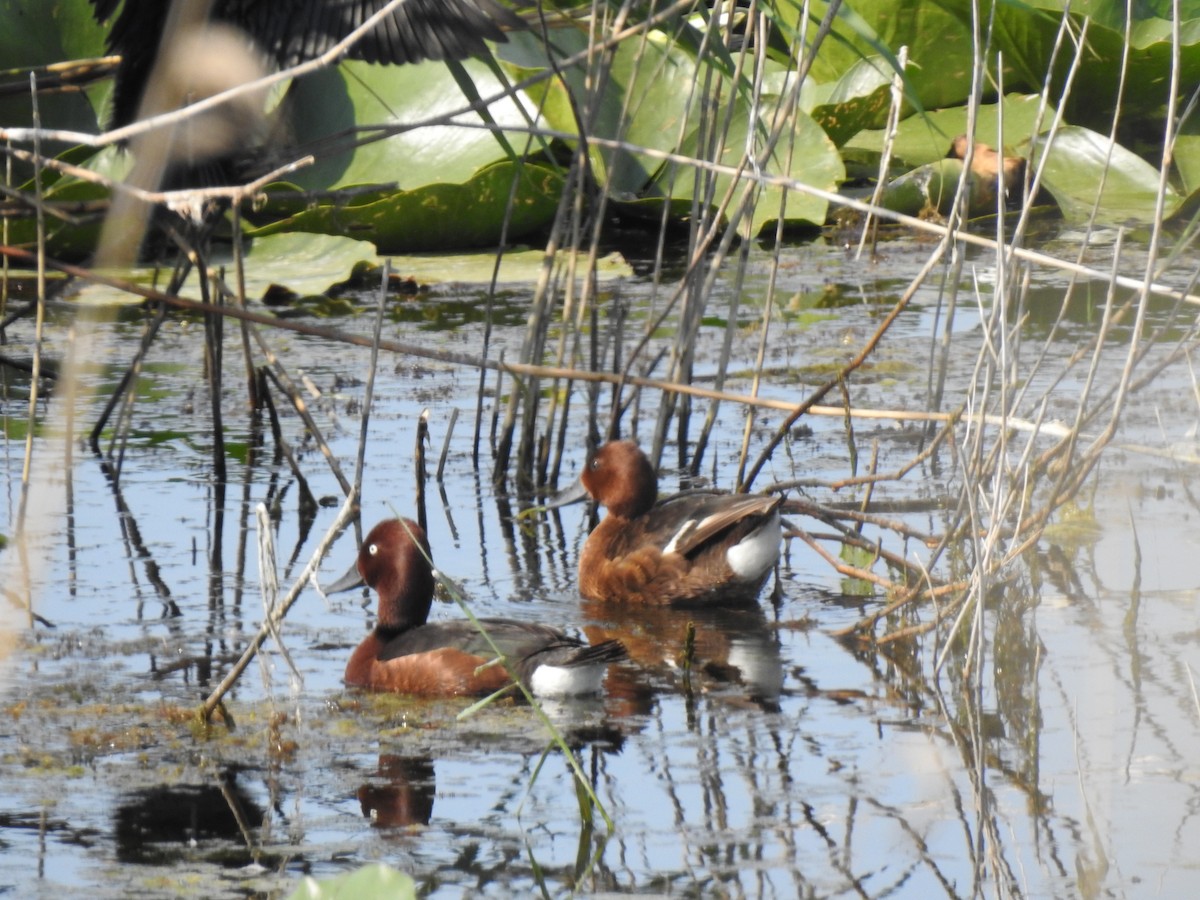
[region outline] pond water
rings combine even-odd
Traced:
[[[310,530],[300,517],[298,484],[248,413],[239,376],[224,382],[228,480],[223,499],[213,483],[199,325],[174,319],[157,339],[142,379],[118,483],[101,460],[78,448],[70,470],[38,471],[53,496],[70,483],[70,513],[32,547],[36,624],[15,615],[15,638],[0,671],[0,891],[19,896],[286,896],[304,873],[328,877],[379,859],[414,877],[428,896],[645,895],[758,897],[835,896],[1187,896],[1200,876],[1200,707],[1194,683],[1200,655],[1197,495],[1191,484],[1199,408],[1187,364],[1166,368],[1129,408],[1117,441],[1079,501],[1099,527],[1063,529],[1037,545],[994,593],[979,692],[965,690],[958,656],[934,678],[935,635],[874,652],[832,636],[886,602],[797,540],[789,542],[775,596],[758,611],[706,614],[589,609],[575,594],[575,564],[589,524],[585,507],[514,521],[520,503],[491,484],[489,453],[476,469],[470,449],[478,374],[462,367],[383,354],[378,372],[364,477],[363,524],[414,511],[417,418],[427,408],[434,466],[457,408],[442,482],[428,485],[428,526],[436,563],[462,586],[475,612],[583,628],[625,639],[634,661],[611,671],[606,697],[549,708],[614,823],[583,823],[569,770],[530,708],[503,703],[460,718],[467,704],[357,695],[340,684],[346,657],[372,623],[373,600],[306,591],[273,641],[225,701],[237,728],[197,726],[189,714],[229,669],[262,620],[254,506],[272,506],[280,582],[288,588],[337,514],[338,482],[279,397],[283,431],[320,506]],[[821,241],[787,248],[779,277],[783,308],[772,323],[766,394],[796,401],[873,333],[929,250],[900,240],[868,262]],[[291,334],[267,334],[286,365],[321,391],[307,398],[345,471],[352,472],[369,351]],[[941,326],[933,282],[903,314],[853,386],[856,406],[923,410]],[[481,287],[458,285],[393,299],[384,337],[475,353],[482,336]],[[809,428],[775,453],[759,484],[811,478],[814,500],[861,499],[826,487],[850,473],[841,419],[806,417]],[[1025,334],[1050,356],[1037,378],[1047,381],[1094,327],[1104,294],[1076,304],[1048,342],[1065,279],[1039,272]],[[946,396],[960,403],[977,355],[988,294],[959,310]],[[9,375],[4,460],[8,523],[17,515],[26,381]],[[743,411],[725,403],[702,470],[731,488],[743,426]],[[752,371],[768,256],[755,254],[744,290],[748,313],[730,372]],[[875,442],[883,471],[913,456],[915,427],[865,421],[857,426],[860,455]],[[105,391],[141,336],[141,315],[127,312],[104,328]],[[933,461],[874,499],[936,498],[950,476]],[[518,290],[502,300],[492,353],[520,348],[524,296]],[[326,582],[346,569],[356,549],[353,528],[340,536],[320,570]],[[696,625],[698,666],[688,679],[672,664],[689,621]],[[704,326],[698,372],[712,372],[724,329]],[[656,398],[648,394],[626,429],[649,441]],[[574,416],[567,466],[572,476],[583,462],[585,423]],[[1079,387],[1065,382],[1053,396],[1050,418],[1069,418]],[[937,534],[946,522],[934,503],[908,517],[918,530]],[[240,371],[237,329],[226,329],[226,373]],[[369,302],[337,326],[369,334]],[[632,277],[619,286],[635,309],[650,288]],[[10,352],[27,350],[30,324],[9,329]],[[779,424],[780,413],[759,414],[752,444]],[[456,606],[436,604],[434,617],[459,616]],[[1119,372],[1121,346],[1104,363]]]

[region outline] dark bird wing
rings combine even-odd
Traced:
[[[486,52],[486,40],[505,41],[504,29],[526,28],[523,19],[493,0],[408,0],[386,16],[376,27],[348,50],[348,57],[369,62],[400,64],[429,60],[459,59]],[[325,53],[387,4],[385,0],[226,0],[217,4],[215,16],[245,29],[282,66],[290,66]]]
[[[708,491],[693,491],[675,495],[659,503],[642,517],[644,531],[673,538],[662,552],[674,552],[686,557],[691,556],[717,538],[729,537],[730,532],[740,527],[736,534],[737,539],[751,532],[779,507],[782,501],[782,496],[728,494]],[[641,533],[631,533],[626,546],[620,543],[616,549],[625,552],[634,552],[643,539]]]
[[[505,41],[504,31],[525,28],[527,24],[511,10],[492,0],[406,0],[346,52],[348,57],[370,62],[400,64],[428,60],[452,60],[486,52],[486,40]],[[288,67],[318,56],[329,50],[386,5],[387,0],[216,0],[210,18],[242,28],[279,66]],[[101,23],[113,19],[106,42],[109,52],[122,56],[113,93],[111,123],[115,128],[133,122],[143,90],[152,70],[171,3],[166,0],[92,0],[94,18]]]

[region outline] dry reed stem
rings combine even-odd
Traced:
[[[276,619],[274,613],[277,606],[279,585],[275,549],[270,518],[266,505],[260,502],[255,507],[255,513],[258,553],[258,564],[265,625],[269,628],[270,636],[289,669],[296,683],[303,684],[303,678],[282,640],[280,629],[282,618]],[[269,684],[270,679],[264,658],[260,656],[264,681]]]
[[[964,461],[963,475],[967,482],[983,484],[990,478],[1001,487],[1001,476],[1007,479],[1007,494],[988,497],[990,516],[974,505],[977,498],[973,495],[966,496],[973,524],[967,528],[967,533],[982,541],[976,551],[982,558],[989,555],[996,540],[1007,532],[999,526],[1013,511],[1013,504],[1023,504],[1025,495],[1020,491],[1011,489],[1019,486],[1018,476],[1027,478],[1030,471],[1030,459],[1034,445],[1033,439],[1045,435],[1059,435],[1065,438],[1054,447],[1039,456],[1032,464],[1036,471],[1049,469],[1052,462],[1061,465],[1060,479],[1049,503],[1039,509],[1020,513],[1016,533],[1026,535],[1018,549],[1028,547],[1058,504],[1057,499],[1071,496],[1079,487],[1112,438],[1112,430],[1129,395],[1141,381],[1133,377],[1135,366],[1145,358],[1145,345],[1139,348],[1132,341],[1120,385],[1115,390],[1109,426],[1093,443],[1084,459],[1088,464],[1072,468],[1069,464],[1084,422],[1089,422],[1105,408],[1099,401],[1085,413],[1086,402],[1081,401],[1075,427],[1068,429],[1052,429],[1041,421],[1047,407],[1043,404],[1037,421],[1019,420],[1009,416],[1007,411],[1017,408],[1023,393],[1021,388],[1010,394],[1012,386],[1005,376],[1010,360],[1003,345],[1006,339],[1019,337],[1022,321],[1019,316],[1011,327],[1003,320],[994,323],[995,331],[988,331],[988,337],[997,341],[996,345],[985,345],[979,360],[979,370],[989,372],[988,385],[998,374],[1000,398],[996,401],[985,389],[977,406],[977,412],[941,414],[898,414],[893,411],[879,411],[879,415],[897,419],[923,419],[947,422],[946,427],[940,430],[933,446],[912,460],[896,473],[880,476],[874,475],[843,481],[838,486],[859,483],[871,485],[885,479],[899,480],[933,452],[937,445],[957,427],[966,427],[972,442]],[[871,411],[849,409],[849,400],[841,407],[816,407],[810,398],[809,404],[788,404],[777,401],[761,402],[754,398],[726,394],[722,391],[710,391],[668,381],[655,381],[595,372],[585,373],[570,368],[535,366],[529,363],[519,366],[508,366],[483,359],[468,359],[458,354],[434,355],[398,345],[387,346],[376,340],[374,346],[417,355],[443,359],[454,363],[479,366],[482,384],[483,370],[490,368],[529,378],[564,378],[595,383],[605,382],[617,385],[657,389],[667,393],[709,398],[715,402],[728,401],[743,403],[751,410],[756,406],[767,406],[788,411],[794,416],[803,411],[864,416]],[[998,297],[1007,282],[1008,271],[1004,266],[1005,259],[1020,260],[1041,265],[1050,265],[1090,277],[1096,277],[1096,273],[1081,266],[1038,256],[1018,247],[1006,246],[1001,236],[1000,240],[989,243],[997,249],[1000,264],[1001,280]],[[753,185],[780,183],[769,178],[746,172],[748,155],[744,153],[741,162],[737,167],[720,167],[702,163],[698,166],[710,172],[735,175],[734,185],[738,183],[736,175],[750,180],[743,190],[741,202],[729,218],[735,219],[746,211]],[[1197,302],[1196,297],[1180,292],[1160,289],[1153,281],[1156,261],[1152,252],[1141,287],[1143,301],[1138,307],[1138,334],[1145,311],[1145,296],[1151,291],[1157,291],[1187,302]],[[1006,471],[1009,434],[1016,428],[1023,428],[1033,436],[1026,444],[1020,461],[1013,471]],[[985,424],[1000,427],[999,440],[985,441],[983,431],[972,427]],[[1089,377],[1089,391],[1095,372],[1095,362],[1104,342],[1099,335],[1093,344],[1093,370]],[[340,334],[335,338],[322,333],[329,330],[293,328],[297,330],[354,343],[359,341]],[[716,234],[715,225],[697,245],[707,250]],[[972,235],[963,235],[955,232],[952,239],[967,243],[984,243]],[[1118,275],[1115,270],[1105,280],[1114,285],[1133,281]],[[698,296],[701,301],[709,296],[714,266],[710,271],[710,278]],[[722,200],[722,208],[728,209],[734,198],[733,185]],[[646,148],[633,148],[623,142],[613,141],[596,143],[641,151]],[[821,192],[788,182],[789,188],[821,196]],[[527,424],[536,418],[532,399],[526,411]],[[871,212],[877,212],[892,220],[902,221],[906,218],[875,210],[867,205]],[[873,350],[873,344],[868,343],[858,358],[863,361]],[[1015,552],[1001,553],[997,566],[1013,558]],[[643,347],[639,347],[626,363],[626,374]],[[996,402],[1004,412],[998,415],[987,412]],[[855,206],[836,196],[827,199],[845,206]],[[548,423],[541,451],[549,444],[550,427]],[[687,376],[684,368],[676,371],[676,379],[681,380]],[[686,277],[675,297],[681,297],[688,281]],[[728,245],[723,241],[717,252],[720,259]],[[983,530],[982,518],[992,522],[987,531]],[[726,226],[725,239],[730,237],[733,228]],[[669,315],[673,304],[669,302],[663,316]],[[773,444],[760,459],[760,465],[771,451]],[[925,227],[909,220],[911,227]],[[552,406],[550,419],[556,414],[556,408]],[[277,327],[292,327],[271,321]],[[687,160],[688,164],[696,166],[696,160]],[[529,394],[536,398],[536,391],[530,389]],[[580,303],[580,316],[586,303]],[[592,241],[593,254],[598,243]],[[534,449],[530,446],[526,451],[532,455]],[[565,341],[560,346],[560,360]],[[822,391],[831,390],[833,382]],[[990,535],[986,541],[981,538],[984,534]],[[752,471],[747,483],[755,477]],[[1165,163],[1162,171],[1165,178],[1166,168]],[[833,383],[845,384],[844,379]],[[1162,196],[1160,192],[1160,214]]]
[[[283,436],[276,407],[265,381],[269,378],[281,393],[286,394],[286,390],[278,381],[274,373],[265,365],[256,371],[261,375],[257,393],[267,411],[274,445],[287,464],[298,484],[302,504],[311,504],[315,509],[316,503],[302,469],[287,439]]]
[[[391,272],[391,263],[388,259],[382,268],[380,289],[378,295],[374,328],[370,345],[370,353],[361,415],[353,485],[353,492],[361,496],[362,480],[365,469],[366,448],[369,434],[369,425],[374,397],[374,390],[378,366],[378,360],[382,331]]]
[[[940,259],[946,248],[946,242],[942,241],[873,334],[850,361],[840,368],[836,376],[811,393],[806,401],[793,409],[778,428],[773,436],[762,449],[757,460],[751,468],[744,482],[738,486],[740,490],[746,490],[767,462],[777,446],[785,438],[801,415],[811,411],[816,402],[840,383],[844,382],[851,374],[863,364],[901,313],[907,306],[918,289]]]
[[[257,328],[250,326],[250,333],[258,344],[260,350],[270,367],[267,371],[283,393],[287,396],[312,436],[344,493],[348,495],[352,492],[353,487],[342,471],[340,464],[325,440],[322,431],[314,420],[302,395],[291,379],[283,365]],[[226,307],[222,309],[222,314],[227,314],[231,309]]]
[[[418,417],[417,426],[415,430],[414,463],[415,493],[415,501],[418,523],[423,530],[428,532],[428,521],[426,505],[426,494],[427,472],[425,451],[429,440],[428,427],[430,416],[429,408],[425,408]]]
[[[736,175],[757,181],[764,185],[783,188],[824,200],[834,206],[873,215],[917,232],[951,239],[956,243],[1009,254],[1011,258],[1049,269],[1073,274],[1107,284],[1111,277],[1104,271],[1024,247],[998,244],[995,239],[971,232],[953,230],[943,224],[872,206],[866,202],[812,186],[788,177],[766,173],[746,173],[733,166],[703,161],[680,154],[598,137],[590,136],[591,145],[608,149],[618,149],[666,162],[672,162],[731,176]],[[1200,306],[1200,294],[1187,293],[1155,281],[1149,286],[1152,294]],[[1120,287],[1141,290],[1145,280],[1119,275],[1115,283]],[[577,135],[539,128],[538,133],[546,137],[576,141]],[[453,123],[462,128],[483,127],[469,122]],[[519,126],[505,126],[505,130],[520,132],[526,130]]]
[[[18,128],[0,128],[0,139],[8,139],[21,143],[33,140],[35,135],[45,140],[96,147],[118,144],[146,134],[154,130],[179,123],[237,98],[264,90],[274,85],[333,64],[349,49],[407,0],[390,0],[344,38],[320,56],[288,69],[271,74],[192,103],[185,107],[138,121],[126,126],[96,136],[83,132]]]

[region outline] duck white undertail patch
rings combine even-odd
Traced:
[[[541,665],[535,669],[530,679],[530,688],[535,695],[549,697],[599,693],[606,667],[602,665],[564,667],[545,665]]]
[[[778,559],[782,537],[779,513],[777,512],[759,528],[727,551],[727,560],[734,573],[742,580],[753,581],[765,575],[775,564]]]

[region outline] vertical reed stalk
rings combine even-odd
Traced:
[[[19,595],[25,600],[29,618],[27,624],[32,627],[34,619],[31,585],[31,566],[28,554],[27,513],[31,487],[31,476],[35,435],[37,430],[37,410],[41,372],[46,298],[45,235],[45,221],[40,140],[35,131],[34,146],[35,159],[34,168],[35,195],[37,199],[36,218],[37,248],[37,300],[28,409],[20,497],[15,525],[17,548],[20,556],[21,582]],[[35,129],[40,129],[40,116],[38,102],[36,74],[30,72],[30,83],[33,123]]]

